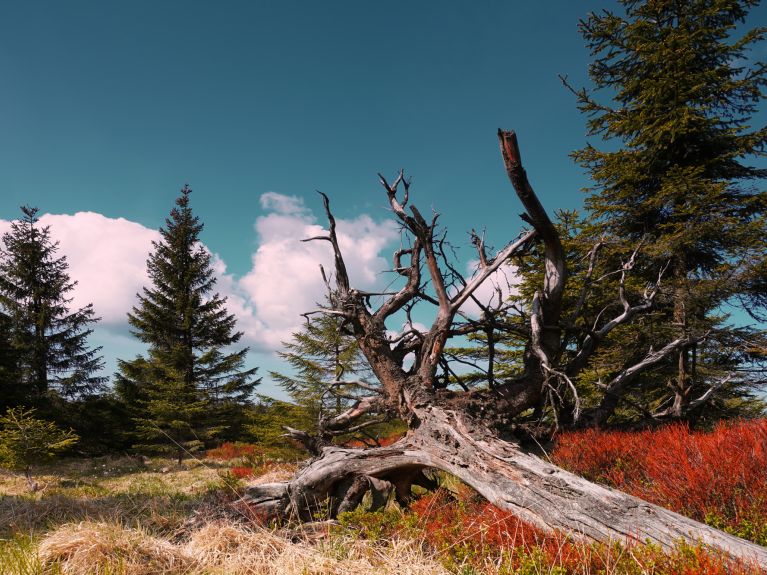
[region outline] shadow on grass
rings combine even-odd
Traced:
[[[11,538],[21,533],[36,536],[65,524],[92,521],[114,523],[141,528],[154,535],[173,538],[191,518],[232,500],[235,494],[219,486],[193,494],[131,492],[85,497],[53,492],[39,497],[16,495],[0,496],[0,538]]]

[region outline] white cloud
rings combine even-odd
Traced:
[[[269,192],[261,196],[261,207],[270,212],[256,219],[255,225],[258,247],[252,256],[252,269],[241,278],[228,273],[225,261],[215,253],[212,262],[218,280],[216,291],[227,298],[227,307],[238,319],[238,329],[245,333],[244,342],[259,351],[277,350],[304,322],[300,314],[315,308],[325,298],[325,288],[318,268],[321,263],[329,274],[334,271],[331,245],[324,241],[303,242],[299,240],[327,233],[304,204],[301,198]],[[74,308],[93,303],[96,313],[106,325],[117,328],[126,327],[126,315],[135,303],[135,294],[151,284],[146,272],[146,261],[154,241],[160,240],[159,232],[122,218],[110,218],[94,212],[79,212],[72,215],[42,215],[40,225],[50,226],[52,238],[60,243],[59,254],[67,256],[70,277],[79,283],[72,294]],[[389,278],[380,275],[391,264],[382,254],[383,249],[399,236],[394,222],[378,222],[364,215],[351,220],[337,220],[337,233],[353,286],[363,289],[372,290]],[[10,229],[10,222],[0,220],[0,232]]]
[[[275,350],[299,328],[303,319],[300,314],[314,309],[326,296],[318,265],[323,265],[327,273],[333,272],[333,256],[330,244],[324,241],[301,242],[299,240],[327,234],[323,228],[306,208],[300,198],[270,192],[261,197],[262,206],[275,212],[258,218],[255,225],[259,247],[252,257],[252,270],[237,282],[236,291],[230,298],[234,308],[244,305],[251,311],[248,317],[241,317],[240,329],[244,330],[248,339],[256,345]],[[357,288],[370,290],[376,288],[383,280],[380,273],[391,265],[381,254],[382,250],[398,236],[396,225],[389,221],[379,223],[364,215],[352,220],[337,220],[337,234],[352,283]]]
[[[516,266],[505,262],[477,288],[474,293],[475,298],[484,306],[498,306],[499,294],[502,301],[506,301],[510,296],[519,294],[517,287],[520,280]],[[461,307],[462,311],[473,317],[478,317],[482,309],[470,297]],[[468,263],[467,267],[468,277],[472,279],[478,270],[479,260],[473,260]]]
[[[110,218],[94,212],[78,212],[72,215],[58,215],[46,214],[40,217],[40,226],[50,226],[52,240],[60,242],[58,255],[65,255],[68,261],[70,278],[77,281],[77,285],[70,295],[73,299],[71,306],[76,309],[93,302],[95,312],[105,324],[117,325],[126,323],[126,314],[134,303],[136,293],[149,282],[146,272],[146,260],[151,249],[151,241],[160,239],[159,233],[140,224],[121,218]],[[11,222],[0,220],[0,232],[9,231]]]
[[[304,204],[302,199],[296,196],[289,196],[273,192],[266,192],[260,196],[260,205],[264,210],[276,212],[282,214],[308,214],[309,210]]]

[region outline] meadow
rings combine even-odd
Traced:
[[[414,502],[405,510],[393,503],[375,514],[362,509],[342,515],[338,520],[299,525],[266,523],[252,512],[241,496],[244,486],[289,478],[300,462],[287,462],[254,445],[226,444],[179,466],[168,460],[124,456],[84,460],[66,459],[38,471],[36,478],[42,489],[29,494],[25,479],[11,474],[0,475],[0,571],[3,575],[86,574],[114,575],[197,574],[361,575],[386,573],[483,575],[592,574],[714,575],[758,573],[749,565],[698,547],[680,546],[671,553],[640,543],[591,544],[579,540],[574,533],[545,533],[492,506],[452,478],[442,477],[438,491],[414,493]],[[682,424],[645,432],[587,432],[562,434],[548,455],[557,465],[685,514],[765,546],[767,540],[767,419],[723,424],[710,431],[692,433]]]

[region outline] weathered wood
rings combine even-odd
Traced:
[[[493,504],[544,530],[556,529],[576,538],[594,541],[650,542],[669,550],[682,541],[692,544],[701,543],[767,569],[767,549],[614,489],[593,483],[566,471],[497,437],[483,426],[456,413],[436,407],[429,407],[419,413],[420,425],[399,442],[389,447],[363,450],[326,447],[322,455],[309,463],[286,486],[290,501],[283,499],[282,512],[308,518],[318,504],[334,496],[342,482],[359,486],[358,477],[370,477],[396,484],[399,478],[409,478],[417,471],[432,467],[452,474],[471,487]],[[263,493],[263,485],[250,490],[254,501]],[[275,511],[273,498],[267,501]],[[271,493],[279,493],[278,489],[270,488]],[[357,491],[355,498],[362,499]]]
[[[410,201],[409,183],[401,172],[391,185],[381,176],[393,213],[410,241],[394,254],[394,272],[407,281],[375,310],[364,293],[352,288],[337,238],[328,198],[323,195],[329,234],[312,238],[330,242],[335,260],[334,289],[323,272],[331,306],[309,313],[326,313],[343,318],[344,328],[354,335],[378,382],[358,386],[367,395],[337,417],[321,420],[317,439],[292,429],[293,436],[321,452],[288,483],[250,488],[248,497],[257,509],[309,520],[321,510],[332,515],[355,508],[369,490],[374,508],[384,504],[393,489],[399,503],[407,504],[413,484],[429,484],[422,472],[436,468],[458,477],[492,503],[543,529],[557,529],[575,537],[596,541],[648,541],[669,549],[681,541],[708,545],[767,568],[767,549],[618,491],[586,481],[498,437],[516,419],[528,412],[542,417],[548,412],[555,425],[561,424],[559,415],[571,409],[570,426],[578,422],[579,409],[577,378],[611,331],[652,308],[665,269],[659,271],[657,282],[629,300],[625,283],[639,249],[614,273],[620,273],[618,300],[600,312],[575,350],[565,334],[574,327],[585,304],[600,243],[591,251],[589,270],[575,310],[565,324],[561,315],[567,277],[565,256],[559,234],[528,181],[514,132],[498,131],[502,157],[514,189],[527,212],[523,219],[534,226],[490,258],[481,239],[473,235],[481,266],[468,281],[460,275],[444,250],[444,238],[435,238],[437,214],[428,223]],[[489,382],[489,389],[440,390],[436,369],[446,365],[444,353],[448,338],[501,328],[497,318],[505,313],[501,297],[497,306],[483,306],[480,319],[467,318],[460,307],[475,298],[476,289],[511,258],[523,257],[536,240],[544,243],[543,282],[511,331],[527,338],[523,356],[524,372],[509,380]],[[396,415],[408,424],[408,435],[391,447],[363,450],[322,447],[332,435],[369,425],[375,418]],[[678,339],[611,376],[603,400],[582,417],[583,425],[605,422],[639,375],[688,342]],[[416,330],[409,315],[414,305],[434,305],[435,316],[429,328]],[[403,309],[410,325],[401,335],[390,339],[385,320]],[[617,305],[615,318],[606,313]]]

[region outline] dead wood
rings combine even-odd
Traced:
[[[618,491],[586,481],[526,451],[508,434],[520,421],[549,411],[559,425],[558,415],[567,407],[572,425],[598,425],[606,421],[642,373],[679,350],[700,341],[705,335],[676,339],[657,350],[649,349],[642,359],[611,376],[597,405],[582,412],[575,382],[609,332],[652,308],[665,270],[659,270],[657,282],[629,298],[625,281],[642,246],[616,271],[620,279],[615,304],[605,308],[574,350],[568,349],[564,333],[572,329],[588,294],[601,241],[589,253],[589,268],[573,314],[562,319],[562,300],[568,278],[563,247],[558,233],[528,181],[515,133],[498,131],[502,157],[513,188],[527,212],[522,217],[531,227],[494,254],[489,254],[483,238],[473,232],[472,241],[478,253],[478,269],[470,279],[463,278],[448,258],[444,231],[437,230],[438,213],[427,220],[411,202],[410,184],[402,170],[391,184],[380,176],[389,204],[407,239],[393,257],[393,271],[403,282],[374,310],[368,294],[353,289],[337,238],[328,196],[323,195],[329,234],[311,239],[330,242],[335,260],[334,286],[323,271],[331,305],[309,313],[327,313],[342,318],[344,330],[354,335],[378,383],[355,385],[361,395],[346,412],[323,420],[317,438],[295,430],[289,432],[317,455],[287,483],[251,487],[248,497],[256,508],[266,513],[310,520],[321,510],[333,516],[357,507],[370,492],[373,508],[383,506],[391,494],[404,506],[412,496],[412,485],[436,486],[426,472],[434,468],[458,477],[492,503],[541,528],[562,530],[572,536],[597,541],[650,541],[668,549],[681,541],[709,545],[767,568],[766,549]],[[452,368],[444,350],[450,337],[485,332],[490,340],[502,329],[526,338],[523,361],[524,373],[501,382],[488,367],[488,386],[484,389],[447,389]],[[475,291],[508,261],[526,256],[535,242],[543,243],[543,281],[527,306],[511,306],[500,297],[491,305],[480,304],[481,316],[473,319],[461,309],[467,301],[477,302]],[[364,427],[372,421],[396,416],[408,423],[408,435],[390,447],[370,449],[344,449],[326,445],[333,435]],[[410,315],[415,306],[433,306],[434,318],[427,330],[416,329]],[[387,332],[386,320],[402,310],[408,318],[407,326],[396,337]],[[499,321],[513,307],[519,321]],[[717,390],[716,386],[691,404],[707,401]],[[333,381],[330,386],[351,385],[356,382]],[[405,357],[415,358],[406,367]]]

